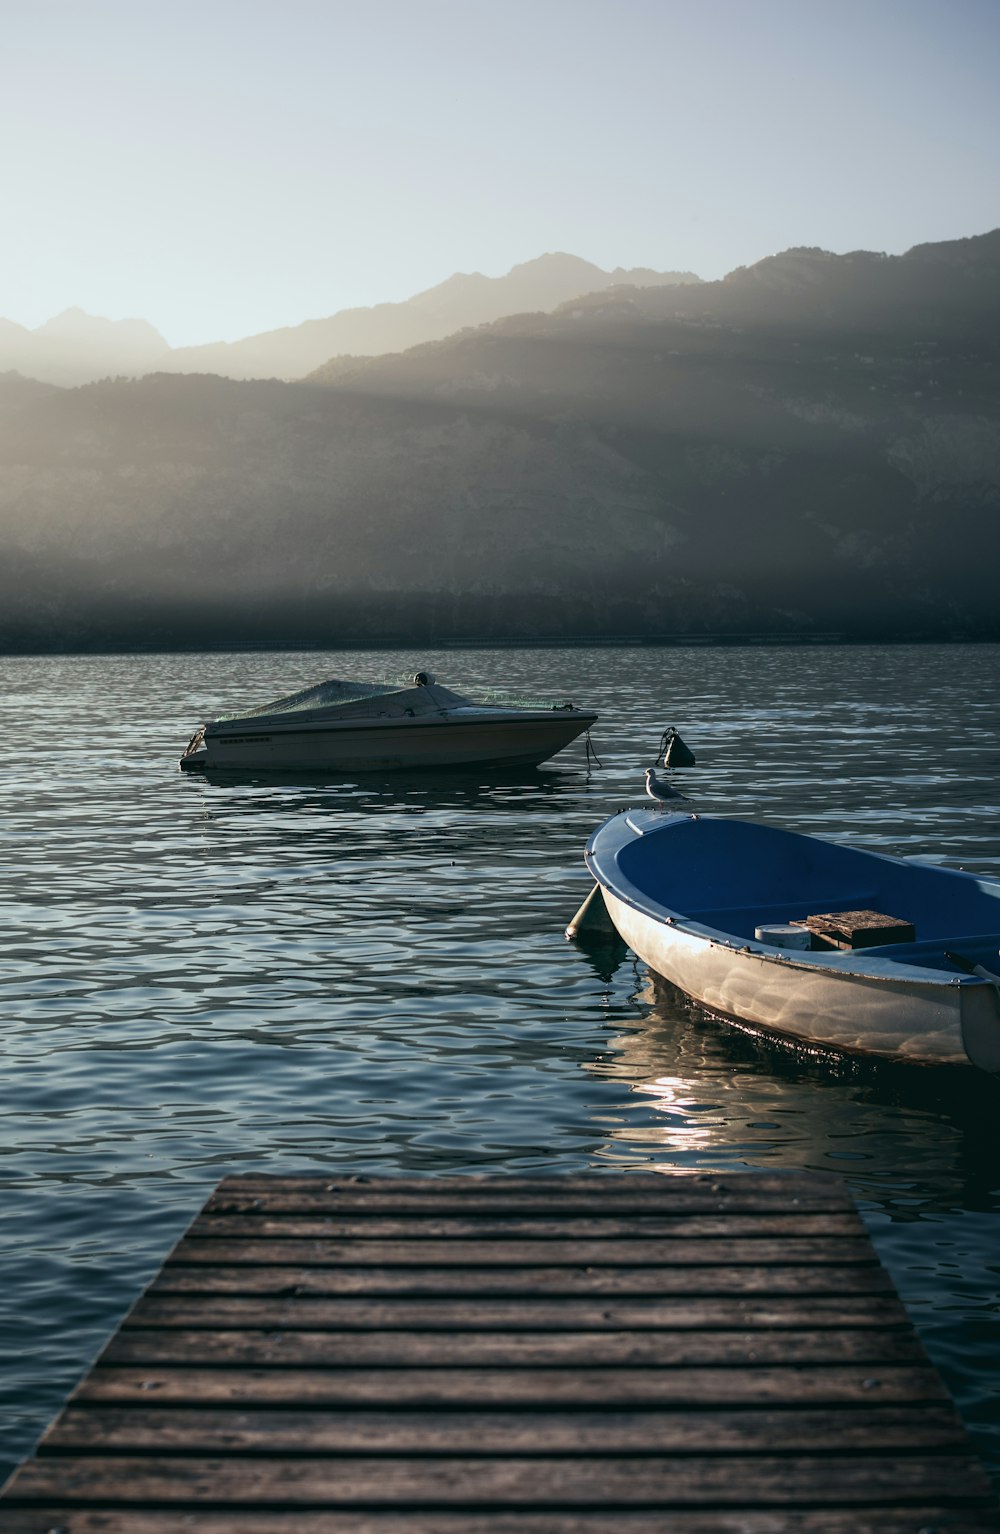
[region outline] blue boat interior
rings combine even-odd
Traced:
[[[963,973],[945,955],[946,949],[996,972],[1000,969],[1000,895],[998,889],[961,872],[893,858],[746,821],[639,812],[616,818],[631,827],[611,855],[630,889],[621,892],[647,909],[657,908],[753,944],[757,926],[838,911],[873,910],[912,923],[917,941],[866,947],[863,953],[914,965]],[[602,855],[600,831],[592,844],[592,866],[599,876],[607,870],[612,890],[617,882]]]

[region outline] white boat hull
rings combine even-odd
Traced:
[[[757,952],[747,952],[667,926],[625,904],[605,889],[603,895],[612,921],[626,943],[652,969],[714,1013],[746,1023],[800,1044],[848,1053],[884,1056],[921,1064],[968,1064],[970,1056],[963,1041],[963,1029],[976,1028],[981,1011],[987,1032],[996,1032],[997,1005],[990,988],[859,976],[854,973],[809,969],[800,963]]]
[[[548,759],[585,731],[593,721],[592,715],[554,710],[550,713],[521,713],[515,717],[450,719],[374,720],[363,724],[254,726],[254,721],[241,721],[239,727],[208,728],[203,743],[180,763],[185,770],[298,770],[337,772],[414,770],[485,766],[534,766]]]

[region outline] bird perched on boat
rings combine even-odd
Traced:
[[[645,778],[646,793],[653,799],[659,802],[667,802],[675,799],[690,802],[687,796],[657,777],[654,768],[646,768]]]

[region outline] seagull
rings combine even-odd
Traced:
[[[667,802],[675,798],[690,803],[688,797],[662,780],[658,779],[653,768],[647,768],[645,774],[646,793],[653,799],[659,802]]]

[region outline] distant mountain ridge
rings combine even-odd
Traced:
[[[110,376],[144,374],[160,367],[171,353],[167,342],[152,325],[141,319],[112,320],[86,314],[81,308],[69,308],[33,330],[0,317],[0,372],[15,371],[38,381],[70,386]]]
[[[145,320],[110,321],[71,308],[33,331],[0,318],[0,372],[15,370],[27,377],[70,387],[111,376],[142,376],[151,372],[209,373],[232,378],[300,378],[337,355],[369,356],[398,351],[519,312],[547,312],[577,296],[619,285],[641,286],[694,284],[701,280],[690,272],[656,272],[644,268],[605,270],[575,256],[556,252],[522,263],[500,278],[460,273],[406,301],[340,311],[334,315],[228,342],[173,349]]]

